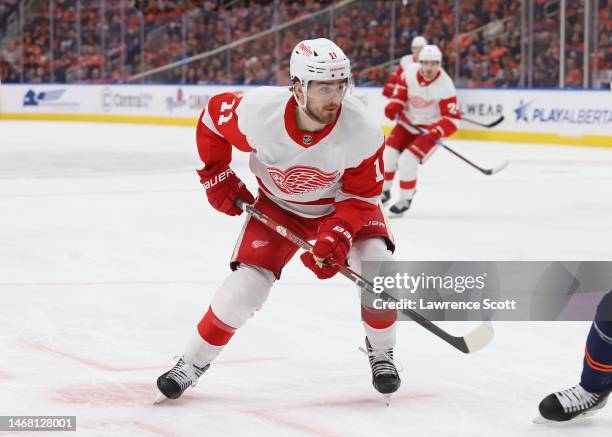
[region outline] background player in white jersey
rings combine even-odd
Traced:
[[[403,65],[407,65],[413,63],[418,63],[418,54],[423,46],[427,45],[427,40],[422,36],[417,36],[412,39],[411,46],[411,53],[402,57],[399,64],[391,75],[387,79],[383,87],[383,96],[390,98],[393,94],[396,86],[403,72]]]
[[[419,64],[405,62],[402,66],[402,73],[396,84],[394,92],[385,108],[385,114],[390,120],[398,120],[387,141],[384,155],[385,167],[385,179],[382,199],[385,204],[390,198],[390,189],[399,163],[400,183],[400,199],[388,209],[392,215],[399,216],[409,209],[416,190],[418,164],[422,164],[429,158],[436,148],[436,141],[457,131],[461,118],[454,85],[451,79],[441,66],[442,54],[436,45],[426,45],[419,51]],[[419,126],[421,133],[411,125]]]
[[[384,135],[358,99],[347,94],[351,86],[350,62],[341,49],[331,41],[323,38],[303,41],[294,48],[290,61],[291,89],[258,88],[240,97],[228,92],[211,97],[197,124],[197,150],[206,166],[198,172],[210,203],[216,209],[229,215],[240,215],[243,210],[235,205],[236,198],[244,200],[306,240],[316,240],[312,251],[301,254],[301,261],[321,279],[332,277],[338,270],[329,263],[348,264],[359,272],[363,260],[392,260],[393,241],[379,205],[384,169],[383,165]],[[247,217],[231,260],[232,271],[217,290],[207,311],[194,329],[183,356],[172,369],[158,378],[159,401],[169,398],[176,399],[205,372],[233,335],[265,302],[275,281],[280,279],[282,269],[298,250],[296,246],[255,219]],[[397,311],[378,311],[362,306],[367,352],[371,367],[374,387],[381,393],[389,395],[399,389],[400,379],[393,361]],[[231,168],[232,145],[242,151],[250,153],[250,168],[260,185],[256,200]]]

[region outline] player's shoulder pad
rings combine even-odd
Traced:
[[[415,62],[413,62],[407,66],[406,71],[410,74],[415,77],[417,72],[420,68],[420,64]]]
[[[230,104],[233,108],[239,102],[241,97],[240,93],[228,92],[223,92],[214,95],[210,98],[208,102],[207,107],[210,111],[218,111],[223,103]]]
[[[278,87],[262,86],[250,90],[243,94],[240,106],[236,109],[241,129],[244,128],[245,132],[255,129],[260,126],[263,115],[274,113],[280,106],[283,109],[290,95],[287,87]]]
[[[234,122],[234,114],[237,106],[239,105],[241,97],[231,92],[224,92],[213,95],[209,100],[205,109],[202,114],[202,122],[210,128],[216,133],[220,135],[218,130],[224,125],[231,121]]]
[[[453,81],[446,71],[443,69],[441,69],[440,82],[441,85],[444,89],[449,95],[455,95],[456,91],[455,86]]]
[[[381,128],[377,123],[368,110],[366,106],[359,98],[354,95],[350,95],[344,99],[340,119],[344,127],[361,147],[367,156],[374,154],[382,146],[384,139],[384,135]]]
[[[244,93],[240,107],[243,108],[248,108],[249,112],[252,110],[264,110],[268,107],[277,107],[278,103],[281,102],[285,103],[290,95],[286,87],[277,87],[264,86],[255,88]]]
[[[206,108],[202,113],[200,122],[215,134],[221,137],[241,150],[245,151],[249,151],[250,147],[243,131],[244,120],[239,119],[238,114],[243,98],[239,93],[225,92],[217,94],[210,98]]]
[[[410,54],[402,56],[400,59],[400,64],[405,71],[410,66],[415,64],[412,53],[410,53]]]

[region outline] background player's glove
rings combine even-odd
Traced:
[[[438,130],[435,126],[431,126],[433,127],[428,128],[424,133],[420,135],[415,139],[413,144],[419,149],[425,151],[429,150],[435,145],[436,141],[440,139],[442,135],[439,128]]]
[[[402,112],[404,108],[405,105],[397,101],[390,101],[385,107],[385,116],[391,120],[395,120],[398,114]]]
[[[196,171],[200,177],[200,181],[206,190],[206,194],[209,202],[215,209],[228,215],[233,216],[242,214],[243,210],[235,205],[235,200],[240,199],[250,204],[254,203],[254,198],[244,184],[235,174],[227,164],[214,166],[209,169],[205,168]]]
[[[383,90],[382,92],[383,96],[390,98],[392,96],[395,89],[395,85],[397,81],[395,75],[391,75],[387,80],[384,85]]]
[[[340,265],[345,265],[347,255],[350,249],[352,242],[352,230],[350,225],[345,221],[339,218],[332,217],[327,219],[320,225],[317,239],[313,247],[312,252],[305,252],[301,255],[301,259],[304,265],[313,271],[319,279],[325,279],[330,278],[338,272],[338,267],[327,264],[323,261],[330,260]]]

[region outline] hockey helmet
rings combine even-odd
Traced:
[[[306,89],[309,82],[314,80],[325,81],[344,79],[351,79],[350,61],[343,51],[335,43],[328,39],[324,38],[309,40],[305,40],[298,43],[292,52],[290,60],[290,77],[292,82],[296,79],[300,80],[303,87]]]
[[[418,60],[420,61],[436,61],[441,63],[442,59],[442,54],[438,46],[434,45],[426,45],[420,50]]]
[[[414,50],[414,49],[423,47],[423,46],[427,45],[427,39],[422,36],[415,36],[412,40],[411,44],[411,48]]]

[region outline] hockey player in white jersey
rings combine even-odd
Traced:
[[[402,57],[399,64],[391,75],[387,79],[383,87],[383,95],[386,97],[391,98],[394,93],[396,86],[402,75],[404,66],[414,63],[418,63],[418,56],[420,51],[427,43],[426,37],[421,36],[417,36],[412,39],[411,46],[411,53]]]
[[[435,150],[437,140],[451,135],[457,131],[461,117],[457,101],[456,91],[452,80],[441,66],[442,54],[436,45],[426,45],[419,51],[419,64],[402,61],[402,73],[395,86],[394,92],[385,108],[385,115],[390,119],[397,122],[387,140],[384,154],[385,168],[385,179],[382,198],[384,203],[390,199],[390,190],[396,172],[399,166],[400,180],[400,199],[390,207],[389,211],[392,216],[400,216],[409,209],[416,190],[418,165],[425,163]],[[411,125],[418,126],[418,130]]]
[[[258,88],[240,97],[231,93],[222,93],[211,98],[198,123],[196,136],[199,154],[205,165],[198,173],[209,202],[215,209],[232,216],[244,212],[234,203],[238,198],[247,202],[306,240],[315,240],[312,252],[304,252],[300,257],[304,265],[322,279],[332,277],[338,270],[327,261],[348,265],[359,272],[363,260],[392,260],[393,241],[379,204],[383,181],[384,135],[357,98],[350,96],[351,78],[350,62],[341,49],[331,41],[323,38],[302,41],[293,50],[290,61],[291,90],[273,88]],[[201,320],[194,328],[183,355],[172,369],[159,377],[157,383],[160,393],[157,400],[176,399],[206,371],[237,330],[263,306],[274,282],[280,279],[282,269],[298,250],[296,246],[255,219],[247,217],[237,242],[230,264],[232,271],[219,287]],[[366,345],[374,388],[387,396],[399,388],[400,380],[393,358],[397,311],[378,311],[362,306],[362,317],[366,335]],[[255,175],[259,188],[256,199],[231,168],[232,147],[250,154],[250,170]]]

